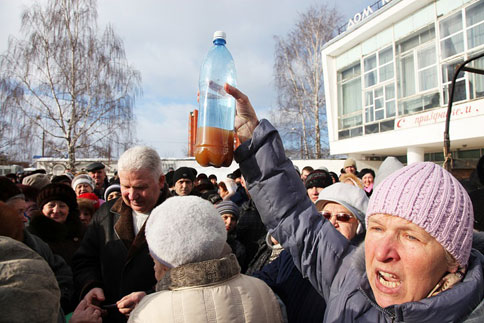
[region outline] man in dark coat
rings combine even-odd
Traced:
[[[73,259],[73,270],[76,284],[87,304],[97,306],[113,304],[118,304],[110,307],[103,322],[126,322],[126,317],[122,314],[128,314],[141,299],[154,288],[156,282],[153,268],[154,264],[150,256],[145,236],[145,223],[153,208],[163,202],[170,194],[164,183],[164,176],[161,169],[161,160],[156,151],[148,147],[136,146],[123,153],[118,162],[118,170],[122,194],[121,198],[104,203],[95,214],[92,222],[87,231],[80,247]]]
[[[97,198],[103,199],[104,195],[104,192],[108,185],[107,177],[105,169],[105,165],[99,162],[93,162],[86,167],[86,170],[93,179],[95,183],[96,188],[95,186],[94,193],[99,197]]]

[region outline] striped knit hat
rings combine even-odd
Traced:
[[[240,211],[237,205],[233,202],[229,200],[227,200],[219,203],[215,205],[217,210],[218,211],[220,215],[227,214],[232,214],[238,222],[239,219]]]
[[[472,244],[473,224],[474,219],[472,203],[466,191],[458,181],[448,172],[436,164],[428,162],[418,162],[403,168],[390,175],[376,187],[370,199],[366,216],[366,224],[370,215],[379,214],[387,214],[403,218],[419,226],[433,237],[463,266],[467,265]]]

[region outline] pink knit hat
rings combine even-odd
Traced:
[[[366,224],[370,215],[379,214],[388,214],[408,220],[422,228],[433,237],[457,260],[460,265],[467,265],[471,249],[474,217],[472,203],[467,193],[460,183],[448,172],[436,164],[428,162],[421,162],[412,164],[397,171],[389,176],[376,187],[370,199],[366,215]]]

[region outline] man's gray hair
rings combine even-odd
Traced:
[[[143,169],[147,169],[151,171],[157,180],[162,174],[162,169],[161,160],[157,152],[152,148],[145,146],[135,146],[125,151],[120,157],[118,161],[118,172],[123,171],[134,171]]]

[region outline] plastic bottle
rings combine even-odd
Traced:
[[[199,86],[200,95],[199,99],[200,107],[197,124],[197,131],[195,151],[194,154],[197,161],[201,166],[228,167],[232,163],[234,143],[235,99],[226,93],[224,89],[224,84],[228,83],[233,86],[236,86],[236,73],[234,61],[229,51],[225,46],[226,42],[226,36],[224,31],[218,31],[214,33],[213,46],[208,53],[203,62],[200,73]]]

